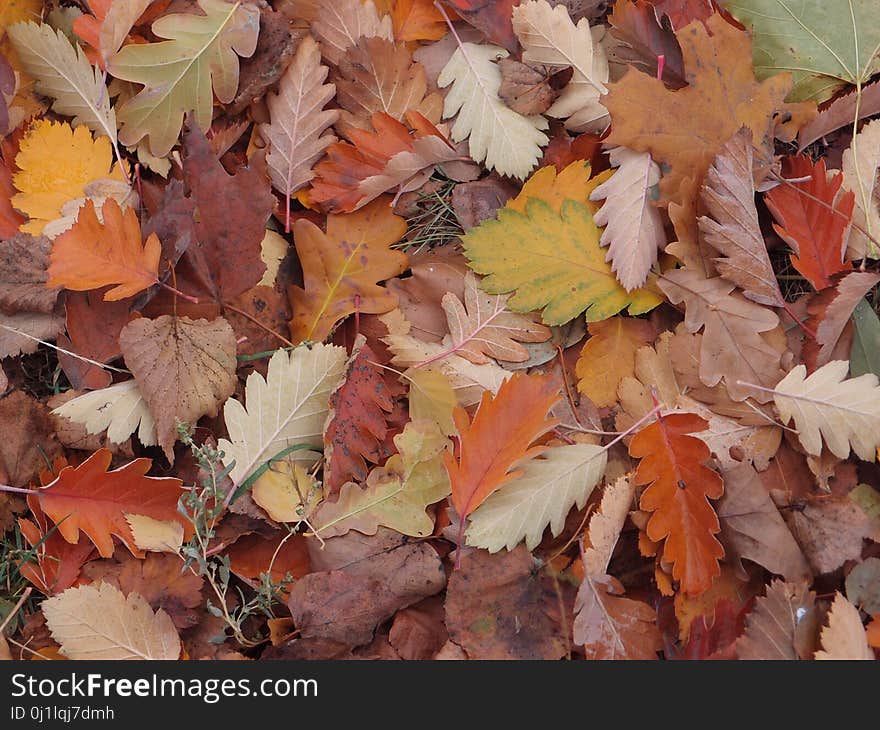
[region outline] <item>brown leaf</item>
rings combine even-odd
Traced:
[[[0,311],[0,359],[20,354],[30,354],[37,350],[40,340],[53,340],[64,328],[64,317],[56,308],[55,312],[47,314],[30,312],[22,312],[11,315],[7,315]]]
[[[498,210],[517,194],[517,189],[506,179],[493,172],[488,177],[478,180],[457,185],[453,188],[451,201],[457,220],[466,232],[484,220],[495,218]]]
[[[23,311],[49,314],[53,312],[60,288],[47,288],[49,257],[52,245],[48,239],[41,236],[37,237],[22,233],[0,242],[0,307],[10,314]]]
[[[393,37],[391,17],[385,15],[380,17],[373,0],[340,0],[330,4],[321,3],[315,22],[311,26],[320,43],[323,56],[330,64],[339,65],[349,51],[361,37],[379,37],[389,40]]]
[[[276,349],[284,342],[272,332],[282,335],[287,334],[287,324],[291,315],[289,300],[287,296],[273,287],[265,286],[256,286],[228,302],[224,309],[225,317],[235,332],[239,355],[251,355]],[[245,316],[236,310],[240,310],[250,316]]]
[[[450,576],[446,599],[446,624],[451,640],[462,647],[470,659],[533,659],[556,660],[565,656],[567,643],[557,615],[557,596],[551,581],[544,577],[537,562],[522,544],[514,550],[491,554],[482,549],[467,550],[461,557],[461,567]]]
[[[798,153],[802,152],[806,147],[823,136],[840,128],[853,124],[857,108],[859,117],[856,121],[873,116],[880,113],[880,83],[876,82],[864,86],[858,90],[854,88],[848,93],[837,97],[811,121],[802,127],[798,136]]]
[[[426,543],[416,542],[381,527],[376,536],[368,537],[355,532],[327,540],[324,549],[310,541],[313,568],[320,571],[309,574],[296,582],[291,590],[288,605],[303,637],[329,639],[351,646],[361,645],[370,641],[377,626],[400,610],[442,590],[446,582],[441,562],[434,549]]]
[[[828,625],[822,629],[820,640],[822,649],[815,654],[815,660],[874,660],[874,653],[868,644],[866,635],[858,609],[849,602],[843,595],[838,592],[835,597],[828,615]]]
[[[673,90],[680,89],[687,85],[684,70],[681,49],[669,22],[660,22],[653,6],[646,0],[619,0],[615,3],[613,13],[607,18],[611,26],[611,35],[622,43],[611,48],[611,58],[637,68],[652,77],[658,78],[658,56],[664,56],[663,72],[661,78],[667,87]]]
[[[765,596],[758,598],[753,609],[746,618],[745,632],[736,642],[737,658],[744,660],[794,660],[810,658],[819,626],[819,613],[814,604],[815,595],[804,582],[786,582],[776,579],[768,587]]]
[[[448,635],[444,621],[443,601],[438,597],[430,597],[411,607],[397,612],[389,633],[389,641],[403,660],[422,660],[431,659],[448,640]]]
[[[132,321],[122,330],[119,340],[126,364],[137,380],[139,389],[156,422],[158,441],[170,462],[174,461],[173,445],[177,439],[176,421],[180,420],[192,426],[204,415],[216,416],[221,405],[234,391],[236,383],[236,342],[233,330],[225,319],[219,318],[211,322],[167,315],[154,319],[143,318]]]
[[[525,116],[529,116],[546,112],[559,94],[549,85],[549,79],[553,71],[544,67],[540,70],[510,58],[503,58],[498,63],[502,76],[501,86],[498,91],[498,95],[510,109]]]
[[[47,459],[51,462],[54,458],[62,454],[62,449],[55,436],[51,417],[47,408],[42,404],[20,390],[16,390],[0,400],[0,483],[4,483],[17,487],[24,487],[45,468]]]

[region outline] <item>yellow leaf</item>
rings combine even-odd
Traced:
[[[605,171],[591,179],[591,168],[588,162],[577,160],[568,165],[562,172],[557,173],[555,166],[551,165],[538,169],[526,182],[518,195],[506,204],[506,208],[525,213],[526,204],[529,199],[538,198],[548,203],[555,212],[560,212],[564,200],[574,200],[584,204],[593,215],[599,208],[599,204],[590,201],[590,194],[600,185],[611,177],[613,170]]]
[[[297,522],[307,517],[312,508],[320,500],[321,492],[315,481],[306,471],[302,465],[290,459],[278,462],[273,462],[268,470],[261,475],[255,482],[252,489],[252,496],[255,502],[267,512],[272,519],[278,522]]]
[[[4,34],[9,26],[19,22],[30,21],[39,22],[42,14],[43,6],[42,0],[5,0],[0,7],[0,35]]]
[[[588,328],[591,337],[586,341],[576,365],[576,373],[579,379],[578,390],[583,393],[598,407],[609,407],[617,403],[617,390],[622,378],[634,376],[635,354],[639,347],[650,344],[653,340],[653,329],[647,321],[622,317],[615,317],[604,321],[591,323]]]
[[[19,193],[12,197],[13,206],[29,216],[30,220],[20,228],[24,232],[39,235],[47,223],[61,217],[63,205],[72,199],[86,197],[85,186],[92,181],[109,177],[120,181],[124,179],[118,166],[112,168],[113,154],[110,140],[104,136],[94,140],[90,131],[83,125],[73,130],[69,124],[40,120],[34,124],[22,140],[15,164],[21,169],[14,176],[13,182]]]
[[[125,518],[131,529],[136,546],[141,550],[177,554],[183,544],[184,532],[183,527],[179,522],[173,521],[158,520],[145,515],[135,514],[125,514]]]
[[[542,198],[530,198],[522,212],[509,208],[500,209],[496,220],[487,220],[463,236],[462,241],[471,269],[486,276],[482,283],[483,290],[495,294],[515,292],[508,302],[510,310],[527,312],[542,309],[542,320],[549,325],[560,325],[571,321],[585,311],[588,322],[604,320],[627,307],[630,314],[644,313],[656,306],[663,300],[652,292],[642,289],[627,293],[617,280],[599,243],[600,232],[589,209],[585,204],[569,199],[563,200],[558,212]]]
[[[434,422],[445,436],[450,436],[456,434],[452,413],[458,401],[449,379],[442,371],[429,368],[412,368],[405,374],[410,384],[409,397],[410,414],[413,421],[424,420]]]

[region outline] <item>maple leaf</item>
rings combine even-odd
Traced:
[[[110,285],[115,285],[104,293],[104,301],[117,301],[134,295],[158,283],[157,275],[161,251],[159,239],[153,233],[143,242],[137,215],[134,209],[127,209],[124,214],[116,201],[111,198],[104,203],[102,210],[103,224],[99,222],[92,201],[87,201],[73,227],[56,239],[52,248],[46,287],[62,287],[77,291],[86,291]]]
[[[418,189],[425,183],[432,173],[436,164],[456,158],[458,153],[437,128],[416,112],[407,112],[407,119],[414,128],[414,135],[410,134],[405,126],[384,112],[376,112],[371,119],[375,132],[355,128],[348,131],[353,143],[337,142],[328,146],[326,158],[315,167],[316,177],[310,191],[310,199],[316,203],[324,203],[332,212],[349,212],[359,209],[393,188],[402,193]]]
[[[459,438],[459,447],[457,458],[447,453],[443,457],[452,488],[452,501],[461,520],[460,533],[464,528],[464,520],[496,490],[524,473],[517,466],[542,453],[546,447],[532,446],[535,440],[555,426],[555,419],[547,419],[547,413],[558,399],[558,391],[548,376],[526,375],[518,372],[502,384],[496,395],[484,393],[473,419],[469,419],[465,411],[459,407],[453,412]]]
[[[576,372],[578,379],[578,391],[585,394],[598,407],[610,407],[618,402],[618,387],[623,378],[634,376],[636,351],[653,340],[654,331],[650,324],[643,320],[620,317],[614,317],[598,322],[589,322],[588,327],[590,337],[583,346],[576,365]]]
[[[536,323],[528,316],[510,312],[506,309],[507,296],[488,295],[478,289],[476,277],[469,271],[465,277],[464,303],[452,292],[446,293],[441,300],[450,330],[450,352],[454,352],[476,364],[490,363],[490,358],[512,362],[526,362],[530,356],[529,351],[519,343],[524,342],[545,342],[552,336],[549,328]]]
[[[660,179],[660,170],[648,153],[638,153],[619,147],[611,150],[609,154],[612,165],[618,168],[611,178],[597,187],[589,196],[592,201],[604,200],[603,206],[593,215],[597,225],[606,227],[599,241],[609,249],[605,259],[612,262],[612,269],[625,289],[630,292],[644,285],[651,269],[657,260],[658,250],[666,244],[667,240],[659,210],[655,207],[652,192]]]
[[[815,596],[806,583],[786,582],[776,579],[768,587],[765,596],[758,598],[753,609],[746,618],[745,632],[736,642],[737,657],[743,660],[794,660],[810,658],[802,649],[810,644],[818,622],[818,613],[815,607]]]
[[[138,593],[130,593],[127,597],[117,588],[108,583],[103,583],[96,587],[88,585],[69,589],[59,595],[44,601],[41,607],[53,637],[61,646],[61,654],[70,659],[133,660],[174,660],[179,658],[181,649],[180,639],[173,622],[166,612],[160,609],[154,613],[147,602]]]
[[[867,373],[855,378],[845,379],[849,368],[849,361],[836,360],[828,363],[806,377],[805,365],[797,365],[771,391],[782,422],[787,424],[793,417],[798,431],[798,439],[808,454],[819,455],[822,450],[822,440],[833,454],[842,459],[849,457],[850,445],[859,458],[866,461],[874,461],[880,441],[880,386],[876,375]]]
[[[434,528],[434,520],[426,512],[427,507],[447,496],[450,490],[449,481],[441,456],[449,448],[449,441],[432,422],[412,420],[393,440],[399,452],[389,458],[384,466],[373,470],[362,487],[351,482],[343,484],[337,502],[323,502],[310,521],[316,534],[323,538],[338,536],[353,530],[373,536],[381,525],[404,534],[419,537],[430,535]]]
[[[239,3],[230,4],[221,0],[196,0],[204,15],[184,14],[165,15],[152,24],[153,35],[167,40],[156,43],[127,45],[108,60],[107,69],[116,78],[145,85],[143,89],[118,109],[120,127],[119,138],[124,145],[133,146],[148,136],[150,152],[157,157],[164,157],[176,143],[186,112],[193,112],[196,125],[203,130],[210,129],[212,114],[212,89],[220,103],[228,103],[234,98],[239,82],[238,56],[249,57],[255,52],[259,30],[259,12],[255,7]]]
[[[780,366],[781,352],[762,338],[761,333],[774,329],[780,323],[777,315],[771,310],[749,301],[732,291],[735,286],[720,277],[704,278],[701,273],[685,268],[666,273],[658,281],[659,286],[673,304],[685,303],[685,324],[689,333],[704,328],[700,351],[699,377],[706,386],[715,386],[723,379],[731,398],[742,401],[749,396],[762,403],[771,399],[764,391],[748,386],[773,387],[782,373]]]
[[[447,27],[442,15],[431,0],[396,0],[391,11],[391,15],[395,38],[400,42],[413,41],[434,41],[443,38],[447,32]]]
[[[839,173],[828,178],[824,158],[813,164],[808,156],[786,157],[784,170],[786,177],[797,178],[809,177],[806,181],[780,185],[764,194],[764,201],[778,223],[774,223],[774,229],[794,251],[790,258],[792,265],[818,290],[830,286],[832,275],[852,269],[844,260],[846,237],[854,207],[854,194],[840,190],[845,178]]]
[[[547,121],[541,116],[524,117],[506,106],[498,95],[502,79],[500,70],[494,61],[508,56],[507,51],[496,46],[462,43],[441,72],[437,82],[440,89],[452,85],[444,100],[443,117],[458,115],[451,131],[452,138],[456,143],[468,138],[470,156],[477,162],[483,162],[488,169],[520,179],[525,178],[532,169],[540,156],[540,149],[549,139],[541,130],[548,128]]]
[[[273,186],[286,197],[285,230],[290,231],[290,197],[314,178],[312,168],[328,146],[336,141],[336,136],[325,131],[338,119],[339,111],[322,109],[334,95],[336,88],[333,84],[324,84],[329,68],[320,64],[320,52],[316,43],[310,36],[306,36],[297,47],[296,54],[279,82],[278,94],[269,93],[266,98],[271,123],[259,125],[260,134],[267,142],[270,148],[266,158]]]
[[[850,209],[853,225],[847,245],[847,253],[850,258],[880,257],[880,204],[877,199],[876,174],[880,164],[880,126],[875,120],[866,124],[853,139],[849,148],[843,152],[842,166],[844,189],[851,192],[855,197],[855,207]],[[844,206],[842,196],[840,205],[844,212],[848,212]],[[841,225],[838,219],[836,228]]]
[[[303,269],[304,287],[290,286],[289,293],[294,313],[290,326],[295,341],[320,341],[326,338],[339,320],[356,311],[373,314],[388,312],[396,306],[397,296],[375,283],[399,275],[407,268],[407,254],[390,248],[406,231],[406,222],[394,214],[384,200],[378,199],[356,212],[346,215],[331,215],[327,217],[326,233],[306,219],[297,220],[294,226],[295,246]]]
[[[341,0],[334,3],[321,5],[312,29],[321,43],[321,50],[325,60],[334,65],[339,65],[349,49],[357,44],[359,37],[378,37],[389,41],[393,39],[392,19],[386,15],[380,18],[373,0]]]
[[[692,414],[680,413],[658,417],[656,422],[645,427],[635,434],[629,446],[630,456],[641,460],[633,478],[635,485],[648,485],[640,499],[640,508],[652,513],[646,528],[647,535],[654,543],[664,539],[663,560],[673,565],[672,574],[686,594],[697,595],[707,590],[720,572],[719,561],[724,555],[724,549],[715,536],[720,530],[718,518],[709,500],[721,498],[724,484],[718,474],[704,465],[710,454],[709,448],[698,438],[688,435],[708,428],[707,420]]]
[[[13,196],[11,203],[31,219],[20,228],[24,232],[39,235],[47,223],[61,217],[61,210],[65,203],[74,198],[83,197],[86,183],[109,176],[122,180],[121,169],[117,167],[111,169],[113,155],[110,140],[104,136],[94,140],[85,125],[73,130],[67,123],[57,123],[40,119],[32,125],[21,142],[16,161],[19,171],[14,174],[13,181],[19,193]]]
[[[112,457],[110,450],[100,449],[78,466],[63,468],[55,479],[36,493],[40,506],[46,515],[55,522],[58,530],[68,543],[78,544],[81,530],[94,543],[102,557],[110,557],[113,552],[113,535],[118,537],[135,554],[137,550],[130,527],[125,518],[125,514],[141,514],[160,520],[178,521],[189,534],[191,526],[178,512],[177,507],[182,491],[182,480],[169,477],[158,478],[145,476],[152,463],[151,459],[141,458],[108,472]]]
[[[134,375],[140,394],[146,402],[155,421],[157,439],[170,463],[174,461],[173,446],[178,437],[177,421],[194,426],[203,415],[216,416],[221,405],[236,390],[236,339],[232,328],[224,318],[218,318],[211,322],[167,315],[154,319],[138,318],[126,325],[119,336],[119,343],[127,366]]]
[[[223,463],[230,468],[230,476],[238,486],[257,469],[291,446],[306,444],[313,449],[293,451],[289,457],[310,467],[319,458],[315,452],[321,448],[323,428],[329,409],[329,396],[343,375],[346,358],[345,350],[339,347],[317,344],[310,348],[304,346],[293,349],[289,354],[283,350],[276,351],[270,359],[266,378],[253,371],[246,381],[245,404],[230,398],[224,408],[224,417],[230,440],[220,439],[217,446],[224,454]]]
[[[831,606],[828,616],[828,625],[822,629],[820,639],[821,649],[815,653],[815,660],[874,660],[874,653],[868,644],[866,634],[858,609],[849,602],[841,593],[837,592]]]
[[[572,507],[582,508],[605,471],[608,450],[596,445],[575,443],[547,449],[543,454],[526,462],[522,467],[519,475],[504,483],[503,489],[492,494],[471,513],[466,535],[466,544],[486,549],[493,553],[505,548],[512,550],[524,539],[527,550],[533,550],[541,541],[545,529],[549,526],[554,538],[562,532],[566,518]]]
[[[736,29],[716,13],[704,23],[695,21],[675,34],[682,48],[687,86],[677,91],[667,90],[662,81],[630,68],[622,79],[609,85],[609,94],[602,99],[612,118],[612,130],[606,142],[625,146],[637,152],[649,152],[654,160],[667,170],[660,182],[661,199],[684,204],[695,198],[698,186],[722,145],[744,125],[752,131],[759,159],[771,159],[773,150],[774,114],[788,110],[783,100],[791,87],[791,76],[777,75],[759,84],[754,81],[747,33]]]
[[[25,234],[15,234],[6,240],[0,242],[0,306],[4,311],[11,312],[25,311],[51,313],[55,308],[60,289],[46,286],[50,252],[52,247],[51,243],[45,237],[35,237]]]
[[[61,30],[55,30],[48,25],[28,22],[11,26],[8,33],[24,70],[35,79],[34,87],[39,93],[54,99],[52,110],[61,115],[73,117],[73,127],[84,124],[97,135],[106,135],[115,147],[117,135],[116,116],[100,70],[91,66],[80,46],[73,46]]]
[[[618,282],[599,244],[600,234],[588,207],[571,200],[565,200],[557,214],[546,201],[536,198],[526,200],[525,212],[521,213],[509,207],[500,210],[496,220],[487,220],[463,236],[462,241],[471,268],[478,273],[487,275],[482,282],[482,289],[493,294],[515,292],[507,304],[512,310],[527,312],[541,309],[544,324],[565,324],[586,310],[587,321],[603,320],[626,308],[632,315],[648,311],[660,301],[651,291],[641,290],[628,294]],[[505,240],[505,247],[497,246],[499,240]]]
[[[329,411],[323,434],[325,464],[324,480],[329,498],[336,496],[344,483],[350,480],[363,481],[368,475],[368,463],[377,464],[385,456],[383,442],[387,433],[387,418],[393,407],[391,394],[375,364],[376,356],[361,334],[355,341],[342,380],[329,397]]]
[[[543,65],[557,70],[568,67],[573,69],[573,76],[552,106],[546,112],[549,116],[564,119],[566,128],[578,132],[603,130],[608,125],[608,112],[598,99],[607,92],[608,63],[604,50],[594,37],[586,19],[582,19],[575,25],[564,5],[551,6],[546,0],[526,0],[513,8],[512,21],[514,30],[524,49],[522,57],[523,63],[531,65]]]

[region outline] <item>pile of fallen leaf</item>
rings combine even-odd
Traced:
[[[880,92],[880,20],[874,0],[827,3],[750,0],[6,0],[0,6],[0,435],[0,654],[22,658],[402,658],[873,659],[880,644],[880,293]]]

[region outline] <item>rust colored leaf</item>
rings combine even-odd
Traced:
[[[459,17],[483,33],[491,42],[503,46],[513,53],[517,50],[518,44],[512,25],[512,11],[514,7],[520,4],[520,0],[446,0],[442,3],[452,8]]]
[[[28,219],[16,210],[12,205],[11,199],[17,192],[12,181],[12,174],[5,162],[0,162],[0,241],[10,238],[19,232],[19,227]]]
[[[289,537],[283,533],[269,538],[254,533],[239,537],[224,553],[229,557],[232,573],[257,583],[261,582],[261,574],[268,573],[274,583],[280,583],[290,577],[296,580],[301,578],[310,572],[310,562],[305,538],[301,536]]]
[[[775,219],[774,228],[792,249],[791,263],[818,291],[830,285],[834,274],[851,270],[852,266],[844,260],[848,231],[855,202],[855,194],[851,192],[840,192],[844,179],[840,172],[829,179],[824,158],[813,164],[807,155],[786,158],[782,175],[787,179],[810,177],[805,182],[784,183],[765,194],[764,199]]]
[[[37,492],[37,496],[41,507],[47,516],[55,522],[61,535],[71,544],[78,544],[81,530],[94,543],[102,557],[110,557],[113,553],[113,536],[118,537],[134,555],[138,553],[130,527],[125,518],[125,514],[142,514],[158,520],[181,522],[188,534],[192,527],[178,512],[177,505],[182,492],[182,480],[169,477],[158,478],[145,476],[152,463],[151,459],[141,458],[108,472],[112,457],[110,450],[100,449],[76,468],[68,466],[62,469],[55,480]]]
[[[20,390],[15,390],[0,400],[0,483],[5,483],[17,487],[25,487],[46,465],[46,461],[61,455],[62,449],[55,436],[51,417],[46,406]]]
[[[673,577],[681,582],[681,589],[686,593],[695,595],[707,590],[720,572],[719,561],[724,555],[723,547],[715,536],[720,530],[719,520],[709,499],[718,499],[723,494],[723,484],[719,475],[704,464],[710,457],[710,450],[703,441],[689,434],[706,430],[709,422],[699,416],[679,413],[658,417],[657,421],[644,428],[633,437],[629,449],[630,456],[642,459],[634,476],[635,485],[649,485],[640,498],[640,508],[653,513],[647,525],[647,536],[656,543],[665,539],[662,558],[673,565]]]
[[[330,396],[329,403],[330,410],[323,434],[325,465],[324,476],[325,498],[335,499],[342,485],[348,481],[363,482],[368,476],[370,464],[378,464],[388,456],[384,443],[387,432],[386,420],[393,407],[390,391],[384,381],[382,372],[375,364],[376,356],[361,334],[355,342],[341,383]]]
[[[737,656],[744,660],[793,660],[810,658],[811,651],[803,651],[803,646],[814,647],[819,627],[819,613],[815,606],[815,596],[806,583],[786,582],[776,579],[769,585],[765,596],[758,598],[753,609],[747,617],[745,631],[736,643]]]
[[[136,211],[128,208],[124,213],[114,198],[107,198],[102,208],[103,223],[99,222],[93,202],[88,199],[79,213],[76,223],[54,241],[48,270],[49,278],[45,286],[62,287],[78,291],[86,291],[110,285],[115,285],[104,294],[105,301],[117,301],[141,292],[158,282],[157,275],[162,245],[153,233],[143,242]]]
[[[378,314],[390,311],[397,305],[397,296],[376,283],[401,274],[407,267],[407,255],[390,248],[407,230],[403,219],[393,214],[386,200],[377,200],[361,210],[348,215],[328,215],[326,233],[313,223],[304,219],[297,220],[294,225],[294,243],[303,271],[304,287],[290,286],[289,291],[293,312],[290,328],[294,341],[323,341],[339,320],[354,312]]]
[[[502,76],[502,82],[498,94],[508,107],[520,114],[527,116],[547,112],[559,93],[551,87],[549,81],[551,73],[541,71],[518,61],[508,58],[503,58],[498,63]]]

